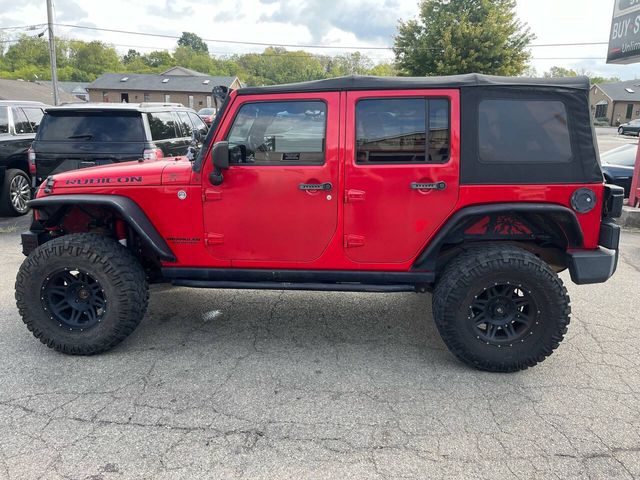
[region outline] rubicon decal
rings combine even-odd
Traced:
[[[89,184],[93,185],[98,184],[112,184],[141,183],[143,180],[143,176],[125,176],[121,177],[104,177],[90,178],[70,179],[66,180],[65,185],[85,185]]]

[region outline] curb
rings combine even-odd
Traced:
[[[634,208],[624,205],[622,215],[618,220],[617,218],[617,223],[623,228],[633,228],[640,229],[640,208]]]

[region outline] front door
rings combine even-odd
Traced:
[[[345,194],[344,243],[347,255],[351,260],[362,263],[405,263],[417,256],[428,240],[452,211],[458,198],[459,156],[459,95],[457,90],[425,91],[388,92],[349,92],[347,96],[345,167]]]
[[[207,248],[214,257],[233,261],[231,265],[250,266],[250,262],[311,262],[320,257],[336,232],[337,226],[339,166],[338,146],[339,118],[339,93],[315,93],[311,96],[298,94],[279,95],[277,101],[271,97],[237,97],[231,107],[230,118],[221,126],[225,136],[217,138],[229,141],[231,151],[246,150],[246,155],[233,155],[229,170],[225,171],[222,185],[214,186],[204,176],[204,218]],[[211,165],[206,165],[205,172],[211,171]]]

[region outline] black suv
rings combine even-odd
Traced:
[[[209,129],[194,110],[177,104],[148,103],[124,104],[75,104],[48,108],[34,142],[32,158],[35,164],[36,174],[34,187],[53,174],[85,167],[142,159],[152,160],[164,157],[186,155],[195,131],[204,137]]]
[[[7,216],[15,216],[22,215],[28,212],[27,202],[31,197],[30,186],[30,176],[28,160],[28,150],[40,125],[46,105],[40,102],[18,101],[0,101],[0,215]]]

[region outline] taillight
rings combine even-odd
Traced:
[[[155,160],[162,159],[164,155],[163,154],[162,150],[159,148],[151,148],[149,149],[145,149],[143,152],[143,159],[146,160]]]
[[[31,146],[28,150],[27,154],[29,169],[30,174],[35,175],[36,171],[36,155],[34,150]]]

